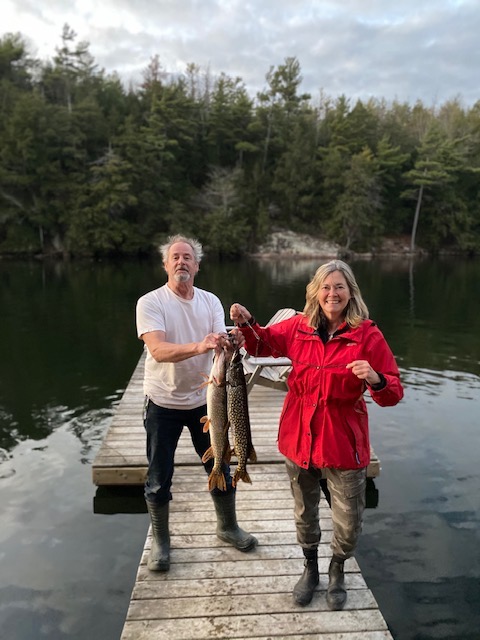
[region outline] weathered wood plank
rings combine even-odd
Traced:
[[[192,598],[200,596],[214,597],[220,594],[224,596],[249,595],[277,594],[281,593],[291,595],[294,586],[299,577],[297,572],[289,575],[271,576],[259,576],[249,577],[247,581],[244,577],[208,578],[195,579],[191,577],[185,580],[152,581],[136,581],[132,595],[132,601],[156,598]],[[366,589],[366,583],[361,573],[350,573],[348,577],[348,590]],[[323,574],[320,577],[320,583],[316,590],[317,592],[324,591],[327,583],[327,576]]]
[[[241,518],[241,523],[244,527],[252,530],[252,533],[284,531],[294,531],[293,518],[291,515],[289,519],[283,520],[270,520],[262,519],[261,521],[253,520],[249,520],[246,518]],[[185,535],[186,534],[190,535],[206,533],[211,533],[214,529],[212,520],[211,522],[188,522],[177,524],[175,531],[179,534]],[[331,518],[320,519],[320,523],[326,530],[331,528]],[[212,516],[213,519],[213,511]]]
[[[181,610],[182,618],[204,618],[207,610],[209,616],[225,616],[232,615],[239,616],[268,614],[272,611],[298,613],[298,608],[293,601],[291,593],[262,593],[261,599],[253,598],[252,595],[229,594],[210,596],[198,595],[194,597],[173,598],[169,596],[160,599],[155,595],[152,599],[133,600],[128,612],[129,621],[142,620],[154,620],[160,618],[164,620],[177,619]],[[376,602],[371,592],[367,589],[352,589],[344,610],[359,610],[372,609],[376,608]],[[308,610],[313,611],[329,611],[324,597],[316,597]]]
[[[127,460],[127,456],[118,456],[114,457],[106,456],[97,456],[95,467],[92,468],[92,481],[96,486],[123,485],[143,485],[146,477],[146,464],[139,455],[135,461]],[[194,468],[198,468],[198,461],[187,459],[178,458],[175,465],[184,467],[190,465]],[[380,467],[379,463],[372,463],[367,470],[368,477],[373,478],[377,477],[380,472]],[[277,460],[272,460],[272,464],[279,464],[281,459]],[[232,471],[236,467],[232,464]]]
[[[194,553],[189,549],[185,549],[178,546],[178,541],[173,533],[172,538],[172,563],[214,563],[235,562],[239,560],[238,551],[230,545],[219,547],[212,545],[210,539],[203,548]],[[276,539],[273,544],[265,545],[262,534],[261,542],[255,552],[249,556],[248,562],[259,562],[275,560],[296,560],[297,571],[304,561],[300,546],[296,544],[294,532],[292,532],[289,544],[278,544]],[[328,544],[320,544],[319,549],[319,556],[330,559],[331,552]],[[348,571],[359,570],[352,560],[347,567]],[[145,552],[150,549],[151,539],[148,535],[145,546]],[[146,563],[146,557],[148,553],[143,553],[140,564]]]
[[[151,581],[200,579],[220,579],[233,577],[253,579],[260,575],[293,575],[298,579],[302,573],[303,563],[300,559],[279,559],[258,561],[239,556],[237,560],[211,563],[172,563],[171,568],[168,574],[149,571],[144,563],[140,565],[137,576],[137,581]],[[330,557],[319,557],[319,572],[327,574]],[[346,568],[346,582],[348,588],[348,572]]]
[[[388,630],[383,631],[355,632],[327,633],[317,634],[318,633],[298,635],[288,635],[288,640],[312,640],[316,638],[320,640],[392,640],[392,636]],[[266,640],[264,635],[261,639],[259,636],[249,636],[248,638],[244,637],[240,637],[235,640]]]
[[[209,638],[235,639],[242,637],[249,638],[255,635],[267,637],[287,638],[292,631],[322,638],[326,634],[355,632],[364,634],[375,631],[387,631],[386,624],[378,609],[334,612],[326,611],[322,612],[305,610],[294,613],[272,613],[251,615],[208,616],[208,611],[203,618],[185,618],[133,621],[127,620],[120,640],[145,640],[154,638],[158,640],[164,639],[175,640],[201,640]],[[363,639],[368,639],[369,635],[364,635]]]

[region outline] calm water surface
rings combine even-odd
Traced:
[[[105,515],[93,512],[100,498],[91,481],[91,463],[142,350],[133,325],[136,298],[165,281],[160,262],[42,264],[0,262],[0,638],[7,640],[119,639],[147,529],[147,515],[140,513]],[[456,260],[409,262],[352,262],[370,311],[391,344],[400,365],[406,393],[399,406],[384,410],[369,402],[373,445],[382,462],[382,472],[375,484],[380,496],[377,507],[368,509],[357,558],[395,639],[480,639],[480,439],[479,435],[480,361],[480,262]],[[203,262],[196,284],[217,293],[227,309],[234,300],[245,303],[263,323],[282,305],[303,309],[305,285],[321,261],[298,261],[223,263]],[[106,511],[109,499],[102,498]]]

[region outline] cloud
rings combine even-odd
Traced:
[[[177,73],[184,72],[188,63],[194,63],[216,75],[223,72],[232,77],[241,77],[252,95],[266,86],[265,76],[271,66],[282,64],[286,57],[296,57],[300,63],[304,80],[302,90],[317,96],[321,88],[329,96],[343,94],[352,99],[373,97],[413,102],[420,98],[427,105],[460,95],[471,105],[479,99],[477,77],[480,55],[477,43],[480,26],[480,12],[476,0],[407,0],[392,4],[383,0],[334,0],[323,2],[300,0],[144,0],[52,0],[47,4],[24,0],[6,0],[7,8],[3,31],[20,31],[34,43],[42,57],[52,57],[59,43],[63,24],[67,22],[77,33],[79,40],[90,41],[90,50],[99,66],[109,72],[115,71],[127,82],[139,82],[151,58],[158,55],[165,70]]]

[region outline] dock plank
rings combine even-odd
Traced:
[[[355,632],[364,640],[370,640],[372,632],[387,631],[385,622],[380,612],[374,609],[365,611],[359,610],[346,610],[339,612],[304,611],[295,613],[286,612],[261,614],[212,616],[207,615],[199,618],[186,618],[143,620],[139,621],[127,620],[122,634],[121,640],[195,640],[205,640],[212,638],[227,640],[242,638],[251,638],[253,634],[258,635],[263,638],[288,638],[292,631],[317,638],[349,638],[348,633]],[[391,638],[390,634],[384,633],[383,638]],[[338,634],[333,637],[325,634]]]

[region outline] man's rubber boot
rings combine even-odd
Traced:
[[[344,584],[344,560],[334,556],[330,562],[329,571],[329,585],[328,583],[326,598],[327,604],[330,610],[343,610],[347,597],[347,593]]]
[[[147,564],[148,569],[152,571],[168,571],[170,567],[170,545],[169,522],[169,501],[161,506],[146,500],[147,508],[150,516],[152,532],[152,538],[151,549],[148,557]]]
[[[217,523],[216,534],[219,539],[232,545],[237,549],[243,552],[247,552],[253,550],[258,543],[257,539],[252,535],[246,532],[238,526],[236,515],[235,500],[235,491],[231,491],[221,495],[211,494],[215,508],[217,519]]]
[[[311,602],[316,587],[319,583],[318,558],[318,549],[302,549],[305,557],[304,566],[304,571],[301,577],[295,586],[293,592],[294,601],[301,606],[305,606]]]

